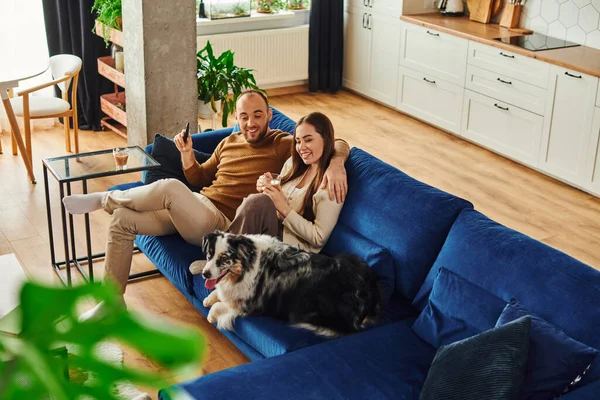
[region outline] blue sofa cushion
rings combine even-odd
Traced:
[[[365,237],[388,249],[394,261],[395,287],[405,298],[413,299],[435,260],[455,219],[462,209],[472,207],[471,203],[417,181],[395,168],[385,163],[362,150],[353,148],[346,164],[349,190],[339,220]]]
[[[416,334],[435,348],[473,336],[493,328],[506,303],[487,291],[471,283],[450,271],[444,268],[440,268],[426,307],[414,323],[413,328]]]
[[[256,361],[176,385],[184,389],[195,399],[285,399],[289,400],[300,399],[398,399],[411,400],[417,398],[436,350],[415,336],[410,327],[410,322],[402,321],[358,334],[331,341],[267,360]],[[166,398],[162,390],[159,395],[162,400]]]
[[[436,354],[419,398],[419,400],[514,400],[518,398],[527,359],[531,321],[530,317],[523,317],[508,324],[440,348]]]
[[[335,227],[322,251],[323,254],[333,256],[342,253],[348,253],[353,254],[364,260],[377,275],[379,284],[384,294],[384,302],[387,303],[394,290],[394,277],[393,260],[389,251],[385,248],[364,237],[349,227],[342,223],[338,223]]]
[[[528,359],[525,376],[520,398],[524,400],[543,400],[552,399],[561,394],[568,388],[573,381],[577,381],[598,355],[598,351],[572,339],[563,332],[539,317],[531,313],[515,300],[511,300],[504,309],[497,322],[497,326],[502,326],[524,316],[530,317],[532,321]]]
[[[272,118],[269,124],[269,128],[275,130],[277,129],[283,131],[281,132],[293,133],[296,125],[296,122],[291,119],[287,116],[276,109],[272,107],[270,107],[272,111]],[[233,132],[239,132],[240,130],[239,125],[237,121],[233,129]]]
[[[179,234],[156,237],[152,236],[138,235],[135,241],[139,248],[158,269],[172,282],[179,288],[185,288],[189,294],[194,294],[193,283],[193,276],[189,270],[189,266],[193,261],[205,259],[204,255],[201,248],[185,242]]]
[[[600,272],[555,249],[495,222],[475,210],[464,210],[456,220],[432,269],[414,301],[422,310],[426,305],[438,268],[443,267],[453,272],[502,299],[516,298],[529,310],[565,332],[569,336],[596,349],[600,349],[600,336],[597,330],[589,328],[600,324],[600,307],[592,307],[593,304],[600,304]]]
[[[189,188],[194,191],[198,191],[202,188],[191,186],[184,175],[181,159],[181,154],[177,148],[173,140],[167,138],[157,133],[155,136],[151,152],[151,155],[161,164],[160,168],[146,171],[144,183],[149,184],[161,179],[174,178],[184,183]],[[211,154],[200,152],[194,149],[194,156],[199,163],[203,163],[210,158]]]

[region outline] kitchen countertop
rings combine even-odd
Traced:
[[[401,20],[478,42],[518,54],[533,58],[586,74],[600,78],[600,50],[585,46],[580,46],[560,49],[546,50],[535,52],[491,39],[502,36],[522,36],[519,32],[514,32],[493,23],[487,24],[472,21],[467,17],[447,17],[437,13],[428,14],[408,15],[400,16]]]

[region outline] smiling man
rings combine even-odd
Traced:
[[[271,130],[268,125],[272,115],[266,96],[259,91],[246,91],[239,97],[236,106],[236,116],[240,129],[221,141],[210,158],[200,165],[194,157],[191,138],[184,142],[184,130],[175,136],[174,141],[180,152],[186,178],[193,186],[204,187],[199,193],[190,191],[183,183],[175,179],[166,179],[128,190],[68,196],[63,199],[66,208],[72,215],[103,209],[113,216],[108,232],[105,261],[105,278],[116,282],[124,294],[130,272],[133,250],[133,242],[137,234],[159,236],[179,233],[186,242],[200,246],[205,235],[216,230],[226,230],[235,216],[236,211],[245,197],[256,192],[256,181],[263,173],[280,171],[293,150],[293,136],[278,130]],[[336,152],[325,175],[323,184],[329,185],[329,192],[341,202],[345,198],[347,187],[344,164],[349,154],[349,148],[345,141],[337,140],[335,146]],[[104,304],[100,304],[82,315],[80,319],[99,318],[104,315]]]

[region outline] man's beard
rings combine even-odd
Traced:
[[[266,135],[268,127],[268,125],[267,125],[260,131],[259,131],[257,136],[255,137],[257,138],[250,138],[250,137],[246,130],[246,132],[244,132],[244,136],[247,142],[250,143],[257,143],[261,141]]]

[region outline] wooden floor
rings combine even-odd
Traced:
[[[322,111],[331,118],[338,136],[395,166],[417,179],[473,202],[476,208],[493,219],[555,247],[600,270],[600,199],[575,189],[416,120],[342,90],[339,94],[296,94],[271,98],[272,105],[294,119],[313,111]],[[34,132],[33,149],[38,185],[30,185],[21,159],[11,155],[9,135],[5,132],[1,135],[4,152],[0,157],[0,254],[15,253],[29,276],[38,280],[57,282],[49,264],[48,240],[41,158],[65,154],[62,127]],[[206,336],[210,344],[210,353],[203,367],[204,372],[209,373],[249,361],[197,311],[164,277],[149,279],[129,285],[126,296],[130,309],[148,312],[198,327]],[[110,132],[86,132],[81,133],[81,152],[125,145],[125,140]],[[109,216],[101,212],[91,214],[93,251],[103,251]],[[101,191],[114,184],[139,179],[138,173],[90,181],[89,191]],[[127,353],[126,363],[156,369],[151,363],[138,355]],[[140,271],[154,268],[144,255],[136,254],[133,269]],[[59,216],[58,187],[52,179],[50,187],[54,215]],[[56,217],[53,222],[55,234],[62,234]],[[102,262],[95,263],[96,274],[101,276]],[[76,230],[83,232],[83,221],[78,218]],[[83,241],[78,238],[77,247],[83,250]],[[74,184],[74,193],[82,189]],[[175,376],[176,381],[189,377]]]

